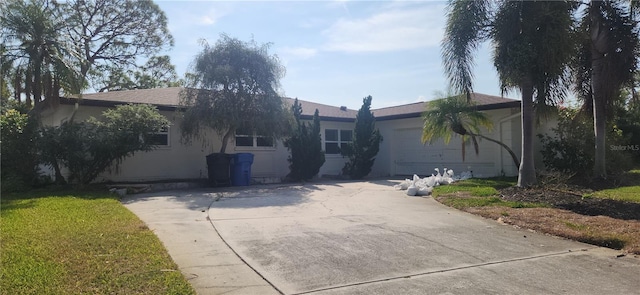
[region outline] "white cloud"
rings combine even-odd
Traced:
[[[395,51],[430,47],[439,45],[443,35],[444,25],[444,5],[431,3],[426,5],[391,6],[384,8],[387,10],[365,18],[355,19],[340,19],[322,33],[329,39],[324,49],[332,51],[355,52],[378,52]]]
[[[204,15],[200,16],[198,19],[198,23],[201,25],[212,25],[218,22],[218,20],[228,14],[228,10],[224,9],[215,8],[210,10]]]
[[[302,47],[285,47],[281,49],[280,50],[281,54],[286,58],[307,59],[311,58],[317,55],[318,51],[318,50],[314,48]]]

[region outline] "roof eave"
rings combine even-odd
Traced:
[[[509,102],[481,105],[475,107],[479,111],[495,110],[499,109],[516,108],[520,108],[520,101],[509,101]],[[401,119],[420,117],[423,112],[413,112],[409,113],[405,113],[376,117],[376,121],[383,121]]]
[[[402,119],[420,117],[422,114],[422,112],[415,112],[413,113],[407,113],[391,115],[386,116],[376,117],[376,121],[384,121]]]
[[[355,122],[355,118],[337,117],[326,116],[322,116],[320,115],[319,117],[321,121],[341,122]],[[313,115],[308,115],[302,114],[300,117],[301,119],[306,120],[313,120]]]
[[[114,107],[118,105],[125,105],[133,102],[122,102],[99,100],[85,100],[81,99],[73,98],[60,97],[60,104],[72,105],[77,102],[79,105],[101,107]],[[167,111],[174,111],[179,108],[179,106],[175,106],[156,104],[148,103],[158,108],[158,110]],[[136,104],[141,104],[139,103],[133,103]]]
[[[484,105],[480,105],[476,107],[478,111],[479,110],[481,111],[488,110],[504,109],[509,108],[518,108],[521,106],[521,102],[516,100],[507,102],[491,104]]]

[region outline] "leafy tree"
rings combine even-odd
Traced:
[[[290,172],[288,176],[293,180],[298,181],[303,181],[312,179],[319,171],[325,161],[325,155],[322,149],[322,143],[320,131],[320,122],[318,109],[316,109],[314,114],[312,123],[308,123],[301,121],[302,107],[296,98],[291,109],[295,119],[295,125],[292,136],[284,142],[285,146],[290,150],[291,154],[288,159]]]
[[[280,79],[285,72],[276,55],[268,55],[269,44],[258,46],[254,41],[244,42],[223,34],[213,47],[205,43],[203,51],[196,56],[186,82],[187,88],[181,94],[181,103],[184,107],[184,118],[181,127],[183,138],[187,141],[202,134],[202,128],[207,127],[211,128],[223,137],[220,153],[225,153],[228,142],[233,139],[236,129],[251,130],[261,135],[280,139],[289,132],[291,122],[289,113],[277,91]]]
[[[5,109],[0,116],[0,153],[2,188],[3,190],[20,188],[26,186],[35,184],[38,178],[37,159],[37,155],[34,142],[37,136],[37,131],[38,123],[26,114],[15,109]]]
[[[356,118],[353,141],[345,146],[341,152],[343,156],[347,156],[349,160],[342,169],[343,174],[348,175],[353,179],[360,179],[369,174],[373,165],[378,152],[380,143],[383,139],[378,129],[375,128],[375,118],[370,109],[372,97],[368,96],[363,99],[363,104],[358,112]]]
[[[154,56],[173,42],[168,30],[166,16],[151,0],[77,0],[58,2],[51,0],[29,0],[25,1],[11,0],[0,2],[0,17],[1,37],[7,53],[3,55],[3,64],[6,60],[15,61],[12,73],[2,73],[12,76],[15,99],[19,100],[24,96],[28,104],[37,104],[45,99],[57,100],[61,90],[77,95],[88,86],[89,81],[103,81],[110,76],[118,77],[123,72],[130,71],[136,78],[137,87],[143,84],[145,88],[163,86],[166,80],[175,78],[173,67],[166,56]],[[108,84],[111,89],[118,85]],[[146,64],[138,65],[146,60]]]
[[[85,78],[89,75],[101,75],[112,71],[104,69],[122,68],[131,65],[136,65],[138,60],[142,57],[150,57],[159,52],[167,46],[173,46],[173,39],[167,27],[167,19],[164,13],[156,4],[149,0],[74,0],[68,2],[63,8],[67,23],[67,28],[70,41],[75,47],[76,61],[79,65],[81,75]],[[90,71],[97,68],[99,71]]]
[[[116,168],[123,160],[137,152],[151,151],[157,146],[153,145],[152,137],[158,130],[169,125],[168,120],[158,112],[156,107],[149,105],[130,105],[120,105],[113,109],[109,109],[103,112],[104,120],[98,120],[93,117],[83,123],[66,122],[57,127],[44,127],[40,141],[40,146],[44,147],[41,152],[43,162],[54,167],[59,165],[69,168],[69,183],[87,184],[95,180],[97,176],[115,164]]]
[[[579,29],[580,53],[574,65],[574,69],[576,81],[576,89],[585,104],[585,109],[592,111],[594,123],[595,143],[595,161],[593,167],[594,177],[606,178],[607,174],[606,163],[607,145],[606,147],[607,120],[612,118],[612,108],[615,102],[620,96],[620,92],[623,86],[633,81],[633,75],[636,70],[640,53],[640,45],[638,37],[638,13],[633,13],[632,8],[640,6],[636,0],[629,3],[622,3],[625,1],[586,1]]]
[[[456,134],[462,137],[462,159],[465,160],[465,143],[468,137],[472,142],[476,155],[479,151],[477,138],[481,138],[496,143],[506,150],[511,156],[516,168],[519,168],[520,164],[516,154],[505,144],[499,141],[480,134],[481,126],[490,130],[493,128],[493,124],[486,114],[477,110],[474,104],[468,101],[464,95],[452,96],[438,95],[443,98],[432,101],[428,104],[427,109],[422,115],[423,123],[422,143],[433,142],[438,139],[443,138],[446,145],[450,142],[453,134]]]
[[[138,89],[146,89],[181,86],[175,70],[175,66],[171,64],[169,56],[154,56],[148,60],[146,64],[138,68],[130,68],[126,69],[120,68],[112,68],[109,72],[109,77],[99,76],[94,84],[98,85],[104,85],[99,88],[98,92]]]
[[[485,0],[476,1],[454,0],[448,4],[447,22],[442,47],[444,68],[454,91],[465,93],[469,99],[472,92],[473,66],[473,54],[482,42],[490,39],[494,48],[493,60],[499,76],[502,91],[517,89],[522,93],[522,147],[518,181],[518,186],[523,187],[531,186],[537,182],[534,163],[534,131],[535,105],[562,99],[565,94],[566,67],[573,53],[572,15],[575,10],[575,3],[562,1],[501,1],[497,3]]]

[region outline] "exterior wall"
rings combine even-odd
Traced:
[[[207,168],[205,156],[219,150],[221,143],[218,136],[210,133],[206,135],[205,140],[201,141],[195,141],[191,144],[187,145],[181,143],[180,126],[180,121],[177,117],[176,113],[169,111],[161,111],[161,114],[171,121],[171,125],[169,129],[169,145],[159,147],[153,151],[136,153],[131,157],[124,160],[116,171],[115,166],[108,171],[99,176],[95,181],[134,182],[163,180],[194,179],[207,178]]]
[[[250,153],[254,154],[254,160],[251,168],[251,172],[253,180],[261,183],[280,182],[289,173],[288,162],[287,160],[289,153],[287,149],[281,141],[277,141],[275,147],[266,148],[264,147],[236,147],[234,142],[229,143],[227,147],[227,153]]]
[[[342,169],[347,160],[347,158],[340,155],[325,154],[325,163],[321,168],[318,174],[319,177],[332,176],[342,175]],[[325,141],[325,130],[328,129],[353,130],[355,127],[355,122],[344,122],[322,121],[321,124],[321,135],[322,139],[323,149],[324,151]]]
[[[510,147],[514,152],[519,160],[520,159],[521,147],[521,132],[520,113],[516,111],[516,113],[503,119],[498,122],[500,138],[495,138],[505,143],[511,143]],[[509,153],[501,147],[500,149],[500,164],[505,175],[510,176],[514,176],[518,174],[519,167],[515,166]]]
[[[137,182],[162,180],[203,179],[207,177],[206,155],[220,151],[221,143],[220,136],[213,132],[209,132],[203,140],[195,140],[190,144],[183,144],[181,140],[180,127],[181,122],[178,114],[172,111],[159,112],[172,122],[169,131],[169,145],[160,147],[152,151],[146,152],[139,152],[126,159],[119,165],[118,169],[114,166],[97,178],[97,182],[111,181],[116,182]],[[236,147],[234,141],[227,145],[226,153],[254,153],[254,162],[252,166],[252,176],[256,181],[267,182],[279,181],[288,173],[287,150],[280,141],[272,148],[266,148]],[[46,125],[59,126],[64,120],[68,120],[73,112],[74,106],[61,105],[55,111],[46,113],[42,116],[42,123]],[[83,121],[92,116],[99,119],[102,112],[107,108],[101,107],[80,106],[74,120]]]
[[[477,177],[489,177],[503,175],[512,176],[517,175],[518,171],[507,152],[497,144],[484,140],[479,141],[480,154],[476,155],[471,145],[466,145],[466,159],[462,160],[461,138],[454,136],[448,146],[441,140],[425,145],[421,143],[422,118],[417,117],[404,119],[377,121],[376,125],[380,130],[383,137],[380,149],[369,177],[382,177],[417,174],[424,176],[436,172],[432,169],[448,167],[458,173],[471,169]],[[137,153],[123,161],[117,170],[113,167],[108,171],[100,175],[96,181],[134,182],[207,178],[206,154],[218,152],[221,146],[220,136],[211,131],[207,134],[204,141],[195,141],[189,145],[181,143],[180,126],[181,122],[178,114],[172,111],[160,111],[172,122],[169,131],[169,146],[159,148],[153,151]],[[282,142],[278,141],[275,147],[236,147],[234,142],[229,142],[226,153],[253,153],[252,178],[259,182],[280,182],[288,173],[288,151]],[[521,134],[519,109],[501,109],[486,111],[494,123],[493,131],[483,130],[481,134],[507,143],[520,158]],[[75,106],[61,105],[53,111],[45,112],[42,117],[43,124],[56,126],[69,119],[73,112]],[[343,167],[347,159],[339,155],[327,155],[325,163],[321,168],[318,177],[341,175]],[[354,122],[321,121],[322,144],[324,150],[326,129],[354,130]],[[98,118],[106,108],[100,107],[80,106],[75,116],[75,120],[82,121],[92,116]],[[547,133],[555,124],[555,117],[538,126],[538,133]],[[540,143],[536,143],[536,165],[539,169],[543,167],[539,153]]]

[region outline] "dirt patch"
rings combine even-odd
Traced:
[[[625,252],[640,255],[640,221],[630,220],[622,220],[604,216],[591,216],[578,214],[567,210],[552,208],[518,208],[496,207],[470,207],[462,210],[507,224],[540,232],[571,239],[582,242],[615,249],[619,249]]]
[[[621,250],[626,253],[640,255],[640,204],[636,203],[596,198],[583,198],[582,194],[587,193],[586,189],[578,188],[563,190],[534,188],[528,189],[511,187],[500,190],[500,196],[502,200],[530,203],[540,203],[547,204],[551,208],[515,208],[494,206],[472,207],[462,208],[461,210],[495,220],[518,227],[567,238],[587,243]],[[451,194],[437,198],[465,198],[464,194]]]

